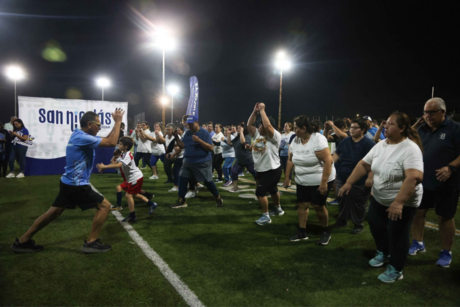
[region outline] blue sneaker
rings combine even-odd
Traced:
[[[339,204],[339,202],[337,198],[336,199],[330,202],[329,203],[328,201],[329,205],[335,206]]]
[[[369,261],[369,265],[373,267],[379,267],[383,266],[385,261],[387,261],[387,259],[388,257],[384,255],[384,253],[377,250],[377,252],[374,258],[373,258]]]
[[[153,204],[149,206],[149,213],[148,213],[150,216],[158,205],[157,203],[153,203]]]
[[[424,242],[421,243],[423,244],[418,243],[418,241],[417,240],[413,240],[413,242],[409,249],[408,255],[414,256],[418,253],[425,253],[426,251]]]
[[[444,268],[449,268],[452,260],[452,255],[450,251],[446,250],[442,250],[440,254],[439,258],[436,263],[436,265],[441,267]]]
[[[268,224],[272,223],[271,222],[271,220],[269,216],[263,214],[259,219],[255,221],[255,223],[261,226]]]
[[[391,283],[397,280],[402,280],[403,278],[403,276],[402,271],[398,272],[391,264],[387,265],[386,271],[378,276],[378,279],[383,282],[387,283]]]

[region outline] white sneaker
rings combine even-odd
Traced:
[[[153,175],[150,177],[148,178],[154,180],[159,179],[159,177],[155,175]]]
[[[15,174],[13,173],[11,173],[7,175],[6,178],[15,178]]]
[[[177,192],[178,190],[178,188],[174,187],[169,190],[167,191],[170,192]]]
[[[192,198],[196,197],[196,193],[192,191],[188,191],[186,195],[185,194],[185,198]]]
[[[204,187],[205,186],[199,183],[197,183],[196,186],[197,189],[203,189]]]
[[[23,173],[19,173],[16,177],[17,178],[24,178],[25,177]]]

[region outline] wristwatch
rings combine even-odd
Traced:
[[[448,167],[451,171],[453,173],[457,172],[457,168],[451,165],[448,165]]]

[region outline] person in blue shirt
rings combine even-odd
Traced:
[[[367,131],[365,135],[368,138],[372,140],[374,140],[374,136],[376,135],[378,128],[373,126],[375,125],[374,124],[371,117],[369,116],[363,116],[363,120],[364,118],[367,122]],[[383,132],[381,133],[380,134],[380,140],[384,140],[385,138]]]
[[[95,156],[95,148],[100,147],[115,147],[118,141],[121,123],[124,111],[120,109],[116,109],[112,116],[115,123],[113,128],[107,137],[103,138],[96,136],[100,129],[101,123],[97,114],[93,112],[86,112],[80,120],[80,125],[81,129],[75,129],[70,138],[66,150],[66,163],[65,170],[60,182],[60,189],[59,193],[50,209],[36,220],[23,236],[16,239],[11,248],[16,252],[20,253],[37,252],[43,250],[43,246],[39,245],[35,245],[35,241],[31,239],[35,234],[57,218],[63,213],[65,209],[74,209],[77,205],[83,210],[97,208],[88,240],[85,240],[81,251],[88,253],[100,253],[109,251],[112,246],[103,244],[98,237],[112,205],[90,184],[90,178]]]
[[[26,155],[28,148],[27,142],[29,139],[29,131],[24,125],[23,121],[17,118],[13,122],[14,129],[11,133],[11,137],[13,138],[12,144],[13,143],[9,159],[10,174],[5,177],[7,178],[25,178],[24,174],[26,161]],[[20,166],[20,170],[19,174],[15,177],[14,170],[14,165],[16,159]]]
[[[210,133],[199,125],[197,116],[192,115],[187,117],[186,124],[188,129],[181,140],[177,137],[177,132],[173,135],[175,136],[177,145],[182,149],[184,149],[184,158],[182,167],[179,176],[179,189],[178,194],[179,198],[174,206],[170,207],[175,209],[187,207],[188,205],[185,200],[187,190],[187,186],[191,178],[195,178],[197,182],[203,182],[208,189],[216,198],[216,207],[222,207],[223,201],[213,181],[212,174],[212,160],[211,153],[214,147]]]

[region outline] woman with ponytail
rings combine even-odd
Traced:
[[[381,267],[388,261],[386,271],[377,277],[383,282],[390,283],[403,278],[403,270],[409,245],[409,232],[418,206],[420,205],[423,193],[422,183],[423,177],[423,168],[422,145],[417,132],[411,127],[410,120],[406,114],[399,112],[395,112],[390,116],[385,124],[385,134],[386,140],[378,143],[370,151],[357,165],[339,192],[339,196],[349,193],[355,183],[369,172],[373,172],[373,182],[372,195],[368,213],[368,223],[377,248],[376,256],[368,262],[373,267]]]

